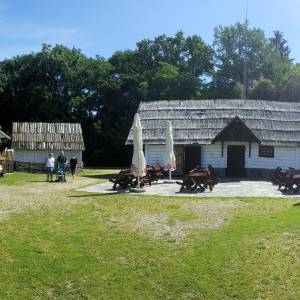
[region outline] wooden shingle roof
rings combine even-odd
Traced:
[[[11,139],[10,136],[7,135],[7,134],[0,130],[0,139],[5,139],[10,140]]]
[[[174,144],[208,144],[212,143],[214,138],[236,117],[242,120],[245,124],[262,143],[267,145],[294,146],[300,146],[300,103],[296,102],[281,102],[257,100],[219,100],[182,100],[160,101],[145,102],[141,103],[138,112],[140,116],[143,129],[143,138],[145,144],[165,144],[165,130],[167,121],[171,121],[174,133]],[[132,131],[131,129],[126,144],[132,144]]]
[[[12,148],[16,150],[85,150],[84,143],[82,132],[81,124],[77,123],[42,123],[20,122],[13,123],[12,142]]]

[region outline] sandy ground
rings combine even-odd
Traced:
[[[198,202],[192,201],[181,203],[180,207],[182,211],[193,213],[195,217],[191,220],[181,221],[177,220],[176,222],[172,223],[169,222],[169,215],[165,212],[156,215],[144,214],[140,214],[136,216],[135,230],[139,232],[146,232],[156,238],[162,238],[168,236],[175,242],[180,242],[186,238],[189,230],[194,229],[218,229],[224,226],[229,221],[236,210],[247,206],[247,204],[235,199],[236,200],[222,201],[218,200],[214,201],[211,200]]]
[[[215,186],[212,192],[208,191],[201,193],[179,192],[180,186],[175,183],[165,183],[161,180],[150,187],[145,187],[145,192],[141,194],[133,193],[137,195],[182,196],[194,197],[188,201],[179,202],[179,211],[188,214],[192,213],[194,215],[192,219],[186,220],[175,219],[174,221],[168,211],[163,210],[155,215],[143,210],[134,211],[132,218],[132,229],[137,232],[146,233],[157,239],[163,238],[167,237],[176,242],[185,240],[189,231],[195,229],[217,229],[223,227],[231,218],[234,214],[236,210],[243,208],[247,204],[237,199],[228,199],[224,201],[220,199],[212,199],[211,197],[298,197],[300,195],[284,195],[274,186],[271,183],[263,181],[240,181],[222,182]],[[89,192],[93,195],[102,194],[124,194],[128,195],[133,194],[126,190],[112,191],[112,183],[108,182],[100,184],[96,184],[100,179],[94,178],[78,177],[75,182],[69,181],[66,183],[48,183],[42,180],[38,181],[29,181],[22,185],[0,185],[0,219],[9,217],[11,214],[21,212],[26,209],[48,211],[46,210],[56,211],[60,213],[69,209],[75,204],[83,201],[82,197],[72,197],[75,191],[80,191]],[[128,220],[113,216],[108,220],[113,224],[127,224]],[[198,201],[195,197],[201,197],[201,201]]]
[[[30,181],[23,185],[0,185],[0,219],[6,217],[12,213],[24,210],[25,209],[48,209],[48,208],[60,210],[62,207],[66,208],[76,201],[80,201],[75,198],[66,197],[66,192],[78,189],[78,188],[88,184],[97,183],[95,179],[79,177],[75,182],[69,181],[65,183],[60,183],[56,182],[50,183],[43,181]]]
[[[147,186],[144,188],[145,192],[140,194],[143,195],[176,196],[203,197],[272,197],[276,198],[283,197],[293,198],[300,196],[299,194],[284,194],[278,190],[277,186],[272,185],[272,183],[265,181],[238,180],[221,182],[214,187],[213,191],[206,190],[205,192],[201,193],[185,191],[186,192],[179,192],[180,186],[174,182],[175,183],[165,183],[162,179],[157,183],[153,183],[152,186]],[[124,190],[120,189],[116,191],[112,190],[113,183],[109,182],[104,183],[79,189],[79,191],[92,192],[90,193],[111,194],[122,193],[133,194],[128,190]]]

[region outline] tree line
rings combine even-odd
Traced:
[[[173,36],[161,35],[153,39],[145,39],[138,42],[135,50],[116,51],[110,58],[105,59],[100,56],[88,57],[75,47],[71,49],[61,45],[43,45],[39,52],[14,57],[0,62],[0,125],[9,132],[13,121],[74,122],[80,122],[83,128],[86,147],[85,160],[88,164],[104,164],[111,165],[128,163],[130,151],[124,146],[133,118],[140,101],[182,99],[210,99],[243,98],[244,73],[246,64],[246,93],[248,99],[257,99],[285,101],[299,101],[300,83],[300,65],[296,64],[291,57],[291,50],[281,31],[276,31],[268,38],[261,28],[250,28],[245,24],[238,23],[231,26],[220,26],[214,29],[214,39],[212,44],[208,44],[198,35],[186,36],[180,31]]]

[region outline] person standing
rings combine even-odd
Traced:
[[[55,158],[54,158],[52,153],[49,153],[48,156],[47,160],[46,158],[46,163],[45,168],[46,166],[47,181],[48,183],[51,179],[51,182],[53,182],[53,173],[55,162]]]
[[[70,168],[73,179],[74,182],[75,179],[77,167],[77,164],[78,162],[75,156],[73,156],[70,160]]]
[[[64,151],[61,151],[60,155],[57,158],[58,165],[58,169],[62,170],[64,174],[64,181],[66,181],[66,173],[67,157],[64,155]]]

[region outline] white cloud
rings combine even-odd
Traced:
[[[54,26],[43,24],[37,24],[30,22],[7,20],[2,19],[0,22],[0,59],[9,58],[18,54],[21,54],[39,50],[43,43],[54,45],[57,44],[62,44],[66,46],[79,48],[86,52],[90,45],[88,34],[76,28]]]

